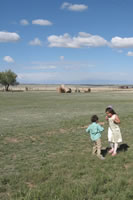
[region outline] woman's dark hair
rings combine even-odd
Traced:
[[[97,119],[99,119],[97,115],[93,115],[91,118],[91,122],[95,122],[99,120]]]
[[[112,109],[113,108],[107,107],[105,110],[105,112],[108,112],[112,114],[112,115],[117,113]]]

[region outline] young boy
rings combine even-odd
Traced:
[[[99,159],[104,160],[104,158],[101,153],[101,138],[100,140],[101,136],[101,132],[105,130],[104,129],[99,123],[98,125],[98,117],[97,115],[93,115],[91,118],[91,122],[92,122],[88,127],[86,130],[86,132],[89,132],[90,134],[91,139],[93,142],[93,150],[92,154],[94,155],[97,154],[98,158],[101,158]]]

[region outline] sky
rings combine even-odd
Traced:
[[[133,72],[133,6],[133,0],[70,0],[66,1],[60,0],[0,0],[0,71],[5,71],[10,69],[17,74],[17,82],[25,84],[109,84],[133,84],[133,80],[132,76]]]

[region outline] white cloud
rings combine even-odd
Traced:
[[[87,6],[83,4],[73,4],[66,2],[64,2],[61,7],[62,9],[66,9],[72,11],[80,11],[80,12],[85,10],[88,9],[88,6]]]
[[[34,46],[42,46],[42,42],[38,39],[40,38],[36,38],[28,43],[31,45]]]
[[[121,50],[116,51],[119,53],[123,53],[123,50],[119,49]]]
[[[14,59],[13,58],[9,56],[5,56],[3,59],[4,61],[10,63],[14,63]]]
[[[88,70],[90,68],[95,67],[95,64],[94,63],[84,62],[73,61],[69,61],[59,60],[61,61],[53,62],[32,62],[30,66],[26,68],[29,69],[37,69],[35,70],[44,69],[53,69],[58,68],[58,69],[67,71],[70,70],[68,71],[72,70],[71,71],[75,70],[73,71],[81,70],[81,72],[84,68],[84,70]]]
[[[39,19],[35,19],[37,20],[33,20],[32,23],[33,24],[43,26],[48,26],[52,25],[52,22],[48,21],[49,20]]]
[[[48,65],[43,64],[35,66],[34,66],[29,69],[32,69],[39,70],[52,69],[56,69],[56,66],[54,65]]]
[[[64,56],[60,56],[60,60],[64,60]]]
[[[43,62],[35,61],[37,62],[32,62],[29,67],[24,67],[27,71],[27,73],[19,73],[19,80],[17,80],[21,83],[52,83],[65,83],[92,83],[96,84],[103,83],[107,84],[108,83],[114,83],[131,82],[132,80],[132,74],[125,71],[125,72],[116,71],[110,72],[106,72],[102,71],[102,69],[98,71],[98,66],[95,65],[95,63],[83,62],[71,61],[67,61],[47,62]],[[34,68],[34,73],[33,71]]]
[[[78,35],[82,37],[88,37],[93,36],[91,34],[84,32],[79,32],[79,34]]]
[[[113,37],[111,41],[111,47],[116,48],[132,48],[133,46],[133,37],[129,38],[123,38],[116,36],[117,37]]]
[[[24,83],[44,83],[46,81],[52,81],[54,78],[55,80],[56,74],[55,72],[51,73],[47,72],[36,72],[34,73],[19,73],[18,76],[18,81]]]
[[[74,48],[91,47],[98,47],[107,45],[108,43],[105,39],[101,37],[102,36],[87,34],[89,33],[80,32],[77,37],[72,37],[67,33],[66,33],[63,35],[55,36],[57,35],[52,35],[48,37],[49,47],[57,47]]]
[[[55,65],[51,65],[46,68],[48,69],[56,69],[56,66]]]
[[[12,32],[8,32],[0,31],[0,42],[15,42],[19,40],[20,40],[20,36],[16,33]]]
[[[20,19],[20,24],[24,26],[29,25],[29,24],[28,20],[24,19],[22,19],[21,21]]]
[[[106,83],[115,83],[128,81],[128,82],[132,81],[132,75],[127,73],[113,72],[96,72],[72,71],[71,72],[67,71],[63,71],[61,72],[46,72],[24,73],[18,74],[18,81],[22,83],[59,83],[63,84],[70,83],[92,83],[90,82],[97,83],[103,82]]]
[[[133,56],[133,52],[129,51],[127,54],[127,56]]]

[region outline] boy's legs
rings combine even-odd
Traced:
[[[94,140],[93,144],[93,148],[92,155],[95,155],[97,150],[96,142]]]
[[[99,138],[100,139],[96,140],[97,151],[97,155],[100,159],[104,159],[104,158],[101,153],[101,139]]]
[[[98,156],[101,156],[101,139],[100,138],[97,140],[96,141],[97,153]]]

